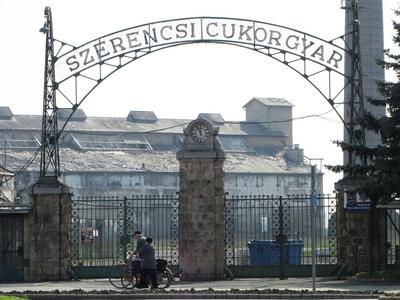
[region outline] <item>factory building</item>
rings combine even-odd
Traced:
[[[178,175],[179,167],[175,152],[181,149],[184,137],[183,130],[191,120],[181,119],[160,119],[151,111],[129,111],[125,117],[89,117],[79,108],[74,114],[59,139],[62,180],[65,184],[71,187],[75,197],[113,195],[121,197],[131,195],[164,195],[175,194],[178,189]],[[226,121],[220,113],[201,113],[197,116],[210,121],[219,129],[218,138],[226,156],[224,167],[225,177],[225,191],[232,195],[271,195],[308,194],[311,186],[310,165],[299,146],[293,145],[292,126],[292,104],[285,99],[277,98],[253,98],[243,106],[246,112],[246,119],[242,121]],[[42,122],[40,115],[14,115],[10,107],[0,107],[0,125],[1,165],[16,173],[14,183],[16,192],[24,192],[38,179],[41,153],[36,150],[40,147]],[[67,109],[60,109],[58,113],[59,129],[63,125],[71,111]],[[317,193],[323,193],[322,173],[318,171],[316,181]]]

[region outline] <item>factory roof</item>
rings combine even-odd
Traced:
[[[158,152],[154,151],[145,153],[141,152],[117,151],[87,151],[83,152],[70,149],[60,149],[60,161],[62,172],[166,172],[179,172],[179,163],[174,152]],[[224,165],[224,171],[227,173],[265,173],[278,174],[293,173],[300,174],[309,173],[309,165],[288,166],[282,155],[271,156],[267,155],[256,155],[240,153],[227,153]],[[13,165],[16,169],[21,166],[32,157],[33,151],[16,151],[10,150],[9,155],[9,163]],[[27,170],[35,171],[39,171],[39,156]]]
[[[78,120],[71,119],[65,129],[65,132],[73,132],[88,133],[92,132],[115,133],[164,133],[183,134],[183,129],[193,120],[185,119],[158,119],[151,122],[133,122],[126,119],[128,118],[112,117],[86,117],[86,119],[77,121]],[[219,127],[219,135],[246,135],[285,136],[280,131],[268,129],[259,124],[246,123],[245,121],[226,121],[223,123],[218,122],[216,125]],[[37,132],[41,132],[42,120],[42,116],[36,115],[15,115],[10,119],[0,119],[0,130],[19,130]],[[63,120],[59,119],[59,128],[65,124]]]

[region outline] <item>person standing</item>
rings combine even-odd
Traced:
[[[139,283],[137,287],[140,288],[147,288],[149,284],[148,278],[150,277],[151,284],[152,288],[157,288],[158,284],[156,272],[156,266],[155,249],[152,245],[152,239],[150,238],[145,239],[146,243],[138,252],[138,255],[141,260],[141,274]]]
[[[145,245],[146,245],[146,237],[140,232],[142,231],[135,231],[133,235],[132,236],[134,240],[135,242],[136,240],[136,245],[135,249],[133,253],[135,255],[137,255],[139,250]]]
[[[130,250],[128,255],[127,258],[131,263],[131,267],[133,271],[133,273],[139,273],[141,264],[140,259],[137,258],[138,252],[146,243],[146,237],[140,232],[142,231],[135,231],[132,235],[131,237],[132,239],[128,247],[129,247]]]

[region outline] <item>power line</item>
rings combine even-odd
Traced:
[[[0,183],[6,183],[16,176],[24,171],[30,166],[37,156],[40,151],[41,147],[40,145],[35,151],[35,152],[29,160],[18,170],[12,175],[3,182]]]
[[[305,119],[315,117],[321,118],[332,121],[336,121],[322,116],[331,112],[339,106],[337,104],[335,107],[323,113],[318,114],[314,114],[297,117],[284,120],[263,121],[225,121],[225,123],[232,124],[262,124],[281,123],[290,122],[292,121]]]

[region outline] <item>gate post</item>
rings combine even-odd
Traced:
[[[376,209],[376,206],[369,202],[365,201],[360,201],[355,193],[360,185],[360,181],[355,178],[345,178],[334,184],[337,191],[337,230],[338,252],[338,263],[347,266],[347,270],[351,272],[368,272],[373,270],[374,268],[382,270],[386,268],[387,253],[386,236],[386,218],[384,210]],[[354,259],[353,244],[357,244],[357,269],[352,268]]]
[[[46,184],[42,182],[32,186],[32,213],[27,217],[27,221],[25,227],[25,239],[27,252],[27,256],[24,273],[24,279],[30,281],[59,280],[64,280],[69,278],[70,260],[70,248],[69,239],[71,216],[71,195],[70,188],[59,182],[50,182]]]
[[[176,154],[180,164],[179,184],[180,188],[179,238],[180,267],[183,280],[216,280],[223,279],[225,251],[224,200],[224,180],[223,165],[225,157],[216,137],[218,129],[205,119],[198,119],[191,122],[185,130],[184,148]]]

